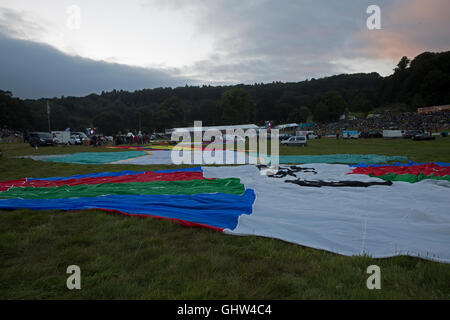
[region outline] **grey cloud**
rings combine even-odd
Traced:
[[[104,90],[121,89],[133,91],[138,89],[151,88],[163,86],[177,86],[192,82],[192,80],[173,76],[165,71],[133,67],[113,63],[101,62],[62,53],[50,46],[29,41],[19,40],[10,38],[0,33],[0,89],[12,91],[14,95],[23,98],[32,98],[66,96],[80,96]]]
[[[420,50],[434,50],[444,49],[449,46],[448,19],[450,11],[444,12],[449,6],[448,0],[432,0],[420,2],[416,0],[379,0],[375,3],[371,0],[321,0],[247,0],[141,0],[140,5],[155,10],[176,10],[195,18],[197,33],[213,38],[213,50],[209,57],[192,65],[170,70],[140,69],[64,55],[49,47],[36,44],[20,42],[0,37],[2,49],[5,43],[14,44],[16,49],[0,53],[0,63],[5,66],[10,75],[0,74],[0,86],[18,87],[21,94],[39,95],[39,90],[44,90],[41,95],[82,94],[115,88],[132,90],[147,87],[207,83],[217,84],[283,81],[299,81],[307,78],[327,76],[348,71],[348,62],[352,63],[352,70],[370,72],[379,70],[360,70],[356,61],[364,61],[361,68],[368,68],[377,64],[366,63],[372,59],[397,59],[398,55],[409,55]],[[366,27],[367,7],[372,4],[380,5],[382,13],[382,32],[368,31]],[[7,12],[6,19],[11,21],[23,18],[14,12]],[[22,23],[27,29],[39,31],[40,26],[33,25],[23,19]],[[428,7],[435,8],[428,16],[423,14]],[[9,28],[6,32],[19,34],[20,30]]]
[[[214,54],[208,59],[201,61],[186,69],[190,75],[203,79],[216,79],[236,81],[294,81],[346,72],[348,66],[339,61],[354,61],[354,68],[366,72],[383,71],[366,69],[379,67],[382,63],[392,64],[403,55],[413,56],[427,50],[447,50],[450,41],[448,23],[450,4],[449,0],[397,0],[393,1],[385,0],[343,0],[339,1],[331,0],[258,0],[248,1],[232,0],[198,1],[168,0],[152,0],[145,3],[167,9],[191,12],[196,11],[198,31],[212,35],[214,39]],[[374,3],[381,8],[382,32],[369,31],[366,26],[367,15],[366,8]],[[372,58],[373,64],[368,63],[358,66],[358,61],[369,62]],[[382,70],[389,69],[387,65]]]
[[[15,38],[29,39],[37,35],[42,34],[46,32],[46,28],[43,26],[26,18],[24,12],[19,12],[6,8],[0,7],[0,31],[3,33]]]
[[[231,80],[236,81],[297,81],[312,77],[317,77],[339,73],[343,70],[334,62],[340,58],[353,58],[360,52],[350,45],[352,37],[366,28],[366,9],[372,1],[315,1],[311,0],[297,1],[252,1],[224,0],[222,1],[199,1],[189,2],[189,8],[194,5],[198,10],[198,31],[213,34],[215,55],[188,68],[188,73],[199,78]],[[167,1],[163,4],[158,0],[159,5],[164,5],[174,9],[185,10],[187,5],[179,0]]]

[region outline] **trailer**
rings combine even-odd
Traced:
[[[52,135],[56,143],[61,144],[68,144],[71,136],[71,132],[69,131],[52,131]]]
[[[405,131],[403,130],[383,130],[383,138],[391,139],[398,138],[403,138]]]

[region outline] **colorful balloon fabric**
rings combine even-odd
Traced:
[[[311,163],[306,165],[285,166],[281,174],[269,167],[249,165],[239,166],[215,166],[154,171],[138,171],[104,172],[66,177],[28,178],[0,182],[0,210],[10,210],[24,208],[35,210],[77,210],[96,209],[136,216],[170,219],[188,226],[202,226],[234,235],[252,235],[268,237],[345,255],[367,255],[377,258],[406,255],[443,262],[450,263],[450,241],[449,180],[435,180],[448,177],[449,166],[444,163],[413,163],[386,165],[354,165]],[[416,183],[404,183],[399,177],[408,177],[415,176]],[[393,175],[393,183],[383,183],[388,175]],[[293,180],[306,183],[285,183]]]
[[[191,151],[204,151],[213,154],[217,151],[213,151],[207,145],[199,146],[189,146],[156,145],[152,146],[111,146],[106,148],[130,151],[108,152],[87,152],[63,155],[39,156],[34,155],[28,157],[35,160],[55,162],[82,164],[132,164],[141,165],[164,164],[173,164],[172,157],[172,152],[177,152],[180,156],[185,152],[190,152],[189,163],[184,164],[192,164],[203,165],[210,164],[202,159],[201,163],[194,163],[194,158]],[[406,161],[409,159],[404,156],[389,156],[373,154],[330,154],[326,155],[279,155],[279,164],[327,163],[346,164],[355,164],[364,163],[370,165],[395,161]],[[228,155],[225,151],[218,149],[219,154],[219,164],[250,164],[261,163],[270,164],[272,159],[270,155],[260,154],[253,152],[246,152],[242,150],[232,151]]]
[[[69,154],[62,155],[40,156],[31,156],[29,157],[35,160],[42,160],[48,162],[70,163],[79,164],[106,164],[140,157],[148,155],[148,153],[144,151],[124,151],[122,152],[85,152]]]
[[[370,164],[385,163],[391,161],[406,161],[409,159],[405,156],[388,156],[373,154],[331,154],[327,155],[279,155],[279,164],[293,164],[316,163],[343,164],[351,164],[366,163]],[[271,162],[271,156],[263,156],[265,159],[265,163],[267,164]]]
[[[34,179],[29,178],[0,182],[0,209],[7,210],[25,208],[35,210],[76,210],[97,209],[118,212],[129,215],[135,215],[171,219],[190,226],[203,226],[218,230],[233,229],[237,226],[239,216],[243,214],[251,214],[255,195],[253,190],[245,188],[238,178],[214,179],[205,179],[201,168],[138,172],[125,171],[117,173],[100,173],[67,177],[42,178]]]
[[[353,169],[347,165],[311,163],[299,166],[306,170],[294,172],[295,176],[288,175],[278,178],[265,175],[255,166],[211,167],[203,167],[205,177],[223,178],[231,176],[238,177],[245,186],[255,191],[256,197],[252,214],[240,216],[238,226],[232,230],[223,231],[235,235],[252,235],[269,237],[314,248],[349,256],[358,255],[366,255],[376,258],[382,258],[400,255],[406,255],[443,262],[450,263],[450,212],[449,208],[450,182],[427,179],[416,183],[394,182],[390,185],[376,185],[365,187],[347,186],[343,187],[327,186],[318,187],[302,186],[285,181],[290,180],[338,182],[357,181],[362,183],[383,182],[381,179],[364,174],[348,174]]]
[[[411,163],[405,164],[367,166],[359,166],[354,168],[349,174],[363,174],[389,181],[401,181],[413,183],[426,179],[443,180],[450,181],[450,166],[445,163],[432,163],[418,164]]]

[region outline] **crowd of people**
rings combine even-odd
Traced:
[[[316,124],[312,127],[308,128],[308,130],[312,130],[318,134],[323,136],[331,134],[335,134],[343,130],[355,130],[361,132],[368,132],[375,131],[380,133],[384,130],[422,130],[428,132],[439,132],[443,130],[448,130],[450,123],[450,111],[445,111],[443,112],[437,112],[429,114],[420,114],[411,112],[405,113],[395,114],[388,112],[381,114],[373,115],[373,117],[365,119],[343,120],[336,122],[324,124]]]
[[[9,128],[4,127],[1,129],[0,136],[0,142],[10,143],[15,142],[22,142],[23,140],[23,132],[19,130],[7,129]]]
[[[153,137],[147,133],[143,133],[141,131],[137,132],[129,132],[126,134],[119,133],[111,137],[106,137],[102,135],[95,134],[88,137],[90,144],[95,146],[107,144],[109,142],[113,142],[114,145],[127,144],[148,144]],[[25,131],[10,129],[2,126],[0,133],[0,142],[9,143],[18,142],[28,142],[27,139],[28,133],[29,132]]]
[[[126,134],[122,134],[120,133],[116,135],[113,136],[113,144],[115,145],[128,144],[130,145],[135,144],[147,144],[150,142],[151,138],[152,137],[148,134],[140,131],[138,133],[134,133],[130,132]]]

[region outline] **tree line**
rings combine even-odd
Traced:
[[[241,84],[230,86],[192,86],[138,90],[133,92],[118,90],[80,97],[65,97],[46,99],[23,100],[13,97],[10,92],[0,91],[0,125],[11,128],[46,131],[48,127],[46,103],[48,99],[51,106],[51,126],[55,129],[63,130],[67,127],[78,130],[90,127],[95,127],[105,134],[110,135],[119,131],[138,130],[149,132],[159,132],[167,128],[186,126],[192,126],[194,120],[202,120],[204,125],[220,125],[254,123],[262,125],[264,121],[271,120],[280,123],[316,121],[320,123],[336,121],[344,112],[351,112],[363,115],[379,110],[406,111],[414,111],[419,107],[450,103],[450,51],[439,53],[424,52],[411,60],[405,56],[400,60],[392,75],[384,78],[377,73],[345,74],[296,82],[288,82],[257,83],[250,85]]]

